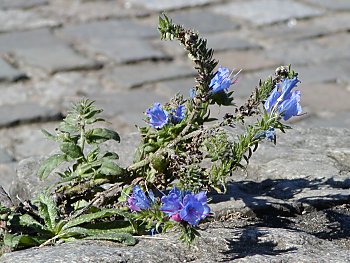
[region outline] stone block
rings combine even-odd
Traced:
[[[15,59],[26,65],[40,68],[50,73],[53,73],[59,71],[65,71],[75,69],[95,68],[99,66],[97,63],[78,54],[66,43],[51,34],[48,29],[38,29],[38,30],[10,33],[0,35],[0,52],[6,53],[8,52],[15,55]]]
[[[290,19],[297,18],[306,18],[320,15],[324,12],[320,9],[290,0],[254,0],[252,1],[235,1],[231,3],[221,5],[213,8],[214,11],[224,15],[229,15],[233,17],[241,18],[249,21],[253,24],[258,25],[262,25],[269,24],[286,21]]]
[[[145,63],[146,64],[128,65],[122,66],[114,68],[111,72],[106,72],[103,77],[104,81],[109,83],[110,88],[117,89],[127,89],[137,87],[145,84],[152,83],[163,80],[175,79],[190,76],[194,76],[195,72],[188,64],[172,63],[171,64],[165,63],[159,63],[155,64]]]
[[[306,3],[315,4],[313,5],[318,6],[332,10],[339,11],[345,11],[350,10],[350,2],[347,0],[305,0]]]
[[[172,13],[169,13],[169,15],[175,24],[179,24],[184,26],[184,27],[193,29],[199,32],[204,38],[204,34],[211,33],[216,33],[222,31],[233,31],[239,28],[241,26],[228,16],[220,15],[207,10],[192,10],[188,11],[184,11]]]
[[[24,9],[27,8],[31,8],[37,6],[48,4],[49,1],[47,0],[15,0],[17,1],[9,0],[4,0],[0,1],[0,8],[3,9],[9,9],[20,8]]]
[[[26,74],[19,70],[12,67],[8,64],[2,59],[0,57],[0,81],[6,80],[7,81],[14,81],[28,77],[26,75]]]
[[[131,62],[149,59],[160,59],[169,58],[165,55],[160,50],[152,46],[150,42],[142,38],[159,36],[156,28],[151,28],[145,25],[128,20],[123,20],[119,21],[110,20],[108,21],[100,21],[77,25],[68,26],[57,32],[58,35],[62,37],[78,44],[79,48],[90,54],[95,55],[101,54],[119,63],[127,62]]]
[[[147,1],[139,0],[128,0],[127,2],[132,6],[130,7],[137,6],[142,6],[148,9],[152,10],[161,11],[168,10],[179,9],[187,7],[198,6],[206,4],[207,4],[214,1],[212,0],[179,0],[175,1],[171,0],[151,0]]]
[[[52,27],[60,25],[59,21],[51,18],[47,18],[43,17],[38,13],[36,13],[30,10],[0,10],[0,32],[12,31],[17,30],[22,30],[33,29],[43,27]]]
[[[13,105],[1,105],[0,108],[1,115],[0,116],[0,127],[7,127],[15,125],[20,123],[24,123],[42,120],[40,121],[58,120],[62,115],[60,111],[47,107],[41,106],[33,102],[22,102],[24,103]]]

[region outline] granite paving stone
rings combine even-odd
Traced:
[[[43,14],[47,17],[52,17],[61,20],[69,20],[70,24],[72,22],[85,22],[95,20],[104,20],[112,18],[122,18],[131,17],[146,16],[148,12],[146,10],[138,8],[130,8],[127,3],[123,4],[120,0],[109,0],[107,1],[50,1],[48,5],[41,6],[36,9],[39,14]]]
[[[350,10],[350,1],[346,0],[304,0],[304,2],[308,3],[313,4],[316,6],[318,6],[326,8],[331,10],[342,11]]]
[[[21,79],[26,78],[26,74],[23,72],[19,70],[14,68],[7,63],[1,58],[0,59],[0,81],[6,80],[7,81],[15,81]]]
[[[75,69],[95,68],[99,65],[94,61],[84,57],[75,52],[68,44],[52,35],[48,29],[37,29],[37,30],[21,32],[8,33],[0,35],[0,53],[10,53],[15,55],[16,59],[30,66],[38,67],[50,73],[53,73],[59,71],[65,71]]]
[[[219,65],[233,69],[234,68],[237,70],[241,69],[244,71],[248,71],[257,70],[265,68],[272,68],[273,70],[277,67],[281,65],[281,59],[278,57],[270,58],[266,56],[264,52],[257,50],[246,50],[248,51],[242,50],[244,51],[237,51],[217,52],[215,56],[219,61]]]
[[[16,169],[17,163],[15,162],[8,162],[6,163],[0,163],[0,178],[1,186],[3,186],[4,190],[8,193],[11,186],[12,181],[16,178]]]
[[[1,0],[0,3],[0,8],[2,9],[21,8],[29,8],[33,7],[47,4],[50,1],[46,0]]]
[[[136,65],[130,65],[120,66],[113,69],[112,72],[106,72],[103,78],[107,85],[114,89],[125,89],[134,88],[145,84],[163,80],[172,79],[177,79],[183,77],[194,76],[195,74],[194,70],[187,64],[163,63],[152,64],[148,63]]]
[[[206,37],[208,41],[208,47],[212,48],[216,52],[228,50],[242,50],[255,49],[259,49],[263,46],[257,43],[257,41],[239,36],[237,34],[229,32],[230,33],[224,32],[226,33],[211,34],[206,36]]]
[[[56,120],[61,118],[61,112],[52,108],[47,107],[39,105],[34,102],[27,101],[19,104],[11,105],[0,105],[0,127],[7,127],[22,123],[30,122],[35,121],[45,121]]]
[[[43,17],[32,11],[28,10],[0,10],[0,32],[33,29],[43,27],[52,27],[60,25],[60,21],[50,18]]]
[[[191,88],[195,86],[196,82],[194,77],[190,78],[176,79],[172,80],[164,81],[157,83],[156,90],[156,92],[160,94],[169,98],[169,99],[173,97],[176,93],[180,93],[181,94],[185,97],[189,97],[190,91]]]
[[[187,28],[191,28],[199,32],[203,37],[208,33],[213,33],[223,31],[233,31],[239,28],[241,26],[236,22],[231,17],[217,14],[212,12],[208,10],[191,10],[189,11],[184,11],[172,13],[169,13],[169,17],[172,18],[174,23],[178,24],[183,25]],[[157,21],[153,18],[153,22]],[[155,23],[155,27],[157,26]]]
[[[336,35],[331,35],[318,39],[300,41],[292,46],[290,46],[286,43],[278,46],[269,48],[266,52],[266,55],[270,58],[278,59],[282,60],[284,64],[293,64],[291,65],[301,64],[318,63],[326,61],[335,61],[350,58],[349,48],[350,40],[350,34],[334,34]]]
[[[306,20],[295,20],[293,24],[287,23],[279,24],[261,28],[257,30],[251,32],[252,37],[258,38],[262,38],[265,40],[269,40],[273,44],[279,43],[279,40],[283,39],[284,41],[297,40],[308,38],[313,38],[333,33],[340,32],[344,31],[345,32],[350,29],[350,13],[338,13]]]
[[[258,25],[263,25],[286,21],[293,18],[306,18],[320,15],[324,12],[321,9],[299,3],[295,1],[287,0],[255,0],[251,1],[235,1],[231,3],[224,4],[220,6],[214,8],[213,10],[221,14],[244,19],[249,21],[253,24]]]
[[[101,54],[119,63],[139,61],[149,59],[162,59],[169,58],[160,50],[152,46],[150,42],[141,38],[158,36],[157,30],[148,26],[128,20],[123,20],[119,21],[100,21],[66,27],[61,30],[57,31],[57,34],[62,37],[78,44],[78,48],[93,55]],[[128,27],[128,31],[124,29]]]
[[[131,7],[136,6],[142,6],[146,8],[151,10],[160,11],[177,9],[186,8],[184,7],[198,6],[206,4],[207,4],[214,1],[212,0],[179,0],[175,1],[171,0],[150,0],[146,1],[140,0],[123,0],[126,2],[130,3]]]

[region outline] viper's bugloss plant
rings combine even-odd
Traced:
[[[234,174],[237,169],[245,169],[260,143],[269,140],[276,144],[279,130],[284,132],[291,127],[282,122],[302,113],[300,102],[301,92],[294,89],[299,82],[298,74],[289,67],[283,66],[276,69],[274,76],[260,82],[244,105],[236,105],[233,98],[239,72],[235,74],[227,68],[222,66],[217,67],[218,61],[213,58],[214,51],[207,47],[207,41],[199,36],[197,32],[172,23],[171,19],[164,15],[159,18],[159,31],[163,40],[177,40],[183,46],[197,71],[196,84],[190,88],[190,95],[187,99],[177,93],[168,103],[156,102],[146,110],[145,127],[139,127],[141,138],[132,164],[126,167],[117,164],[118,154],[106,148],[105,141],[121,141],[118,133],[103,126],[98,126],[106,121],[99,116],[103,109],[96,108],[91,100],[83,99],[75,104],[54,133],[43,131],[46,136],[59,144],[59,151],[45,159],[38,172],[39,179],[44,179],[53,174],[58,175],[58,180],[35,199],[22,201],[16,206],[0,186],[0,244],[16,249],[39,245],[53,244],[58,241],[65,242],[77,239],[95,239],[112,240],[131,245],[136,243],[135,236],[144,234],[149,231],[164,232],[171,228],[181,229],[181,240],[191,243],[199,234],[200,223],[210,219],[211,210],[208,204],[207,195],[224,192],[228,180],[234,180]],[[212,118],[210,110],[213,105],[232,106],[222,119]]]

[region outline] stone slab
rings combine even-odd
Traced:
[[[256,50],[244,50],[240,51],[217,52],[215,56],[216,59],[219,60],[219,65],[233,69],[234,68],[237,70],[242,69],[243,72],[248,71],[253,71],[262,69],[267,68],[271,68],[273,71],[277,67],[281,65],[281,60],[277,56],[273,58],[268,58],[264,51]]]
[[[24,103],[12,105],[1,105],[0,108],[1,115],[0,118],[0,127],[7,127],[15,125],[20,123],[24,123],[36,121],[43,121],[56,120],[62,116],[61,112],[57,110],[47,107],[41,106],[34,102],[24,102]]]
[[[42,5],[48,4],[48,1],[46,0],[15,0],[17,1],[9,0],[2,0],[0,3],[0,8],[3,9],[22,8],[29,8]]]
[[[213,9],[214,11],[224,15],[229,15],[233,17],[241,18],[249,21],[253,24],[258,25],[262,25],[269,24],[286,21],[293,18],[305,18],[320,15],[324,12],[317,8],[299,3],[289,0],[255,0],[253,1],[236,1],[232,3],[224,4]]]
[[[318,6],[332,10],[341,11],[345,11],[350,10],[350,2],[347,0],[305,0],[306,3],[315,4],[313,5]]]
[[[78,44],[78,48],[95,56],[101,54],[119,63],[132,62],[149,59],[162,59],[169,58],[158,49],[152,46],[150,42],[141,38],[158,36],[157,30],[148,26],[128,20],[108,20],[106,21],[97,21],[78,25],[68,26],[57,32],[57,34],[63,38]]]
[[[33,29],[43,27],[52,27],[60,25],[59,21],[51,18],[47,18],[43,17],[39,14],[29,10],[0,10],[0,32]]]
[[[159,81],[163,80],[176,79],[189,76],[194,76],[195,72],[188,64],[164,63],[151,63],[143,63],[145,64],[131,65],[127,65],[114,68],[111,72],[106,72],[103,77],[106,82],[110,83],[110,88],[117,89],[124,89],[134,88],[142,85]]]
[[[168,10],[179,9],[187,7],[198,6],[210,3],[213,0],[179,0],[175,1],[171,0],[151,0],[147,1],[139,0],[129,0],[126,2],[130,3],[130,7],[137,6],[142,6],[148,9],[152,10],[161,11]]]
[[[169,13],[169,15],[175,24],[179,24],[184,26],[184,27],[193,29],[197,32],[198,31],[203,37],[208,33],[216,33],[222,31],[233,31],[239,28],[241,26],[229,17],[217,14],[212,12],[208,10],[193,10],[187,11],[176,12],[174,13]]]
[[[51,262],[128,262],[204,262],[218,262],[222,261],[231,262],[278,262],[282,261],[287,263],[296,262],[312,262],[316,259],[320,262],[346,262],[350,259],[347,249],[337,245],[328,240],[324,240],[303,232],[279,228],[259,227],[253,226],[246,228],[236,228],[227,223],[225,228],[222,224],[217,224],[199,233],[203,236],[192,248],[182,244],[177,240],[178,236],[173,233],[166,235],[158,235],[154,238],[141,238],[136,246],[128,247],[108,242],[78,242],[63,244],[53,247],[46,247],[39,249],[32,249],[6,254],[1,257],[2,263],[25,261],[29,263],[45,263],[49,258]]]
[[[0,81],[6,80],[7,81],[14,81],[25,78],[27,77],[25,73],[19,70],[12,67],[8,64],[1,58],[0,59]]]
[[[350,26],[348,22],[350,19],[350,14],[345,12],[346,13],[340,13],[323,16],[307,20],[296,20],[292,23],[287,23],[274,25],[267,27],[260,28],[259,30],[254,30],[251,34],[253,38],[264,39],[265,42],[269,42],[272,45],[280,44],[281,39],[285,42],[295,40],[299,40],[309,38],[313,38],[322,36],[338,32],[346,31],[350,29]]]
[[[228,50],[242,50],[259,49],[263,47],[255,41],[251,39],[249,39],[239,36],[236,34],[229,32],[230,33],[225,32],[225,33],[212,34],[207,36],[208,43],[208,47],[212,48],[216,52]]]
[[[16,177],[16,169],[17,163],[12,161],[13,162],[0,163],[0,179],[1,185],[8,194],[11,186],[12,182]]]
[[[65,71],[75,69],[95,68],[99,66],[97,63],[78,54],[66,43],[51,34],[48,29],[38,29],[38,30],[10,33],[0,35],[0,52],[9,52],[15,55],[16,60],[29,66],[38,67],[50,73],[53,73],[59,71]]]

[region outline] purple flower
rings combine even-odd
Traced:
[[[183,105],[178,105],[176,109],[177,110],[172,110],[172,120],[174,123],[178,123],[179,122],[183,119],[185,118],[186,114],[186,107]]]
[[[283,117],[285,121],[289,119],[293,116],[297,116],[302,113],[302,109],[300,103],[299,105],[301,92],[298,90],[292,92],[292,90],[296,85],[299,81],[296,76],[292,79],[284,79],[281,84],[277,84],[275,88],[265,102],[264,106],[267,112],[269,112],[273,109],[276,108]],[[279,91],[280,85],[281,87],[281,91]]]
[[[212,93],[217,93],[221,91],[225,91],[233,84],[237,82],[237,79],[233,80],[232,78],[231,80],[231,74],[228,68],[222,67],[220,66],[217,71],[215,75],[212,79],[209,85]],[[233,78],[234,78],[240,73],[238,72],[239,73],[235,74]]]
[[[168,196],[164,196],[161,200],[163,204],[161,210],[170,216],[174,220],[178,222],[185,221],[192,225],[196,225],[210,213],[210,209],[207,204],[207,198],[205,192],[201,192],[195,195],[188,191],[181,191],[175,187],[170,192]]]
[[[168,123],[168,117],[169,113],[167,111],[163,110],[162,105],[159,103],[154,103],[154,104],[153,108],[151,108],[147,109],[146,114],[149,118],[149,125],[153,127],[154,128],[161,128],[166,124]]]
[[[134,211],[138,211],[145,210],[151,208],[151,202],[153,203],[155,199],[153,193],[150,189],[149,194],[149,199],[139,186],[134,186],[133,189],[132,194],[128,200],[128,204],[130,209]]]

